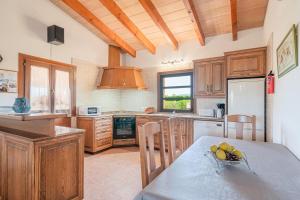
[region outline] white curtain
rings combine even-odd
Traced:
[[[71,97],[70,84],[69,79],[70,81],[69,72],[57,70],[55,72],[55,111],[58,112],[70,113],[71,107]]]
[[[50,111],[49,98],[49,93],[50,89],[49,84],[49,69],[47,68],[35,66],[31,66],[31,72],[30,93],[30,98],[31,110],[34,111]]]

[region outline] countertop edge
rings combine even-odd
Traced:
[[[54,139],[64,137],[80,134],[84,135],[85,130],[81,129],[65,127],[57,126],[55,128],[55,136],[51,136],[24,131],[16,129],[8,128],[4,127],[0,127],[0,134],[3,134],[22,139],[33,142],[39,142],[41,141]]]
[[[166,117],[164,118],[173,117],[189,119],[192,119],[200,121],[208,121],[223,122],[225,121],[224,118],[221,118],[205,117],[194,114],[182,114],[178,113],[174,114],[170,113],[155,113],[151,114],[143,113],[133,113],[129,112],[127,113],[104,113],[100,115],[96,116],[87,116],[89,115],[83,116],[75,116],[78,118],[99,118],[109,116],[129,116],[144,117],[142,116],[149,117]]]

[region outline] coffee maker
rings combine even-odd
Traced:
[[[225,112],[225,104],[223,103],[219,103],[217,104],[216,117],[219,118],[224,118]]]

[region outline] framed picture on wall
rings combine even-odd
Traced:
[[[283,76],[298,66],[298,49],[297,32],[297,28],[294,24],[283,40],[277,49],[277,60],[278,74],[279,78]]]
[[[0,93],[17,93],[17,73],[16,71],[6,70],[0,69]]]

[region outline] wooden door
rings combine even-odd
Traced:
[[[20,139],[8,136],[4,136],[2,144],[3,146],[2,152],[3,180],[2,179],[3,187],[3,199],[10,200],[32,200],[34,197],[34,168],[33,157],[34,159],[33,150],[33,143]]]
[[[208,96],[209,94],[209,85],[211,80],[210,77],[210,72],[211,74],[210,67],[210,63],[205,62],[203,63],[195,63],[194,72],[194,76],[195,84],[194,88],[195,92],[195,96]]]
[[[218,96],[222,97],[225,96],[225,88],[226,84],[225,75],[225,65],[224,60],[220,60],[212,63],[211,68],[212,74],[211,72],[212,81],[211,88],[211,92],[213,96]]]
[[[55,139],[37,143],[35,149],[36,174],[35,179],[35,183],[38,189],[36,194],[37,199],[42,200],[79,200],[83,199],[83,178],[84,146],[83,142],[84,136],[82,135],[72,135],[72,136],[63,138]]]

